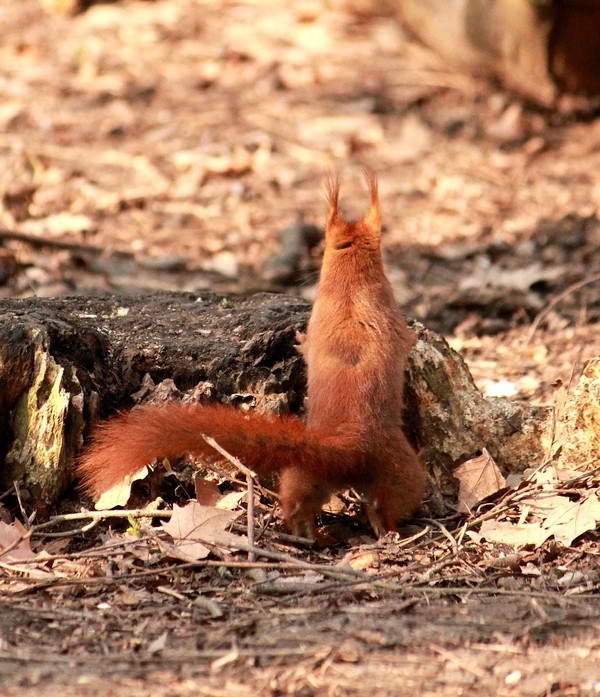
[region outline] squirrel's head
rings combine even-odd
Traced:
[[[339,183],[336,176],[331,175],[327,182],[327,199],[329,206],[329,212],[326,227],[326,251],[333,252],[360,248],[379,252],[381,236],[381,216],[379,207],[378,186],[376,177],[370,170],[364,170],[364,176],[370,195],[371,203],[370,207],[361,220],[350,222],[345,219],[338,209],[339,191]]]

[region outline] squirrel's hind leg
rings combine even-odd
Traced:
[[[300,469],[288,468],[281,473],[279,487],[280,500],[286,525],[294,535],[317,539],[316,526],[315,520],[322,507],[327,501],[331,493],[328,488]]]

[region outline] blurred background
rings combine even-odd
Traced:
[[[597,213],[600,202],[600,3],[596,0],[387,0],[269,0],[126,0],[101,4],[82,0],[0,0],[0,294],[3,298],[207,289],[229,294],[271,290],[314,297],[325,212],[322,184],[331,167],[339,172],[346,215],[361,216],[367,201],[360,169],[370,166],[380,178],[386,265],[404,313],[443,333],[464,356],[484,393],[552,403],[557,384],[569,384],[600,345],[600,227]]]

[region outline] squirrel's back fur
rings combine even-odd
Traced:
[[[399,311],[383,268],[380,247],[381,222],[376,178],[366,174],[372,204],[363,219],[350,224],[338,210],[339,185],[331,179],[328,188],[329,213],[326,230],[326,245],[317,295],[305,336],[300,337],[300,349],[307,363],[308,384],[306,424],[294,417],[279,418],[244,412],[222,405],[191,405],[175,402],[158,405],[145,405],[115,417],[99,427],[77,467],[87,490],[97,495],[161,456],[171,458],[187,453],[214,460],[215,452],[201,436],[209,436],[259,474],[279,473],[279,489],[284,516],[289,526],[297,533],[314,533],[314,517],[332,492],[351,485],[366,496],[371,521],[377,530],[395,529],[399,521],[413,514],[421,503],[426,483],[425,470],[401,429],[405,364],[415,339]]]

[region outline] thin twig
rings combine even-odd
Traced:
[[[248,468],[236,457],[223,448],[216,440],[209,436],[201,435],[205,441],[218,452],[237,469],[246,475],[247,491],[247,537],[250,550],[248,556],[248,561],[253,561],[256,559],[254,541],[255,541],[254,532],[255,513],[254,512],[254,481],[257,476],[253,471]]]
[[[0,240],[12,240],[21,242],[35,248],[50,248],[81,253],[85,253],[96,256],[104,252],[103,248],[95,246],[63,241],[50,238],[46,235],[40,236],[24,233],[4,228],[0,228]]]
[[[254,480],[252,476],[248,474],[247,477],[247,535],[248,543],[251,547],[255,547],[255,527],[254,529],[255,521],[254,492],[253,484]],[[248,561],[256,561],[256,556],[254,551],[248,552]]]
[[[252,470],[247,467],[236,457],[231,454],[221,446],[216,440],[209,436],[203,434],[202,437],[208,444],[216,450],[228,461],[241,472],[256,479],[257,475]]]
[[[590,479],[594,478],[597,474],[600,474],[600,465],[591,470],[582,472],[578,475],[564,482],[558,484],[558,489],[562,491],[563,487],[568,488],[579,482],[583,480]],[[583,463],[582,463],[581,467],[587,466],[598,460],[598,456],[590,459]]]
[[[440,646],[433,644],[429,644],[430,648],[436,653],[440,655],[463,670],[481,679],[487,677],[487,673],[476,666],[472,666],[453,654],[453,653]]]
[[[18,582],[24,584],[32,584],[21,592],[31,592],[49,587],[70,586],[97,586],[112,585],[126,581],[134,582],[143,578],[170,575],[175,571],[208,567],[219,568],[241,568],[246,569],[257,568],[285,570],[297,570],[301,568],[312,571],[342,582],[353,583],[369,581],[370,577],[362,572],[352,570],[336,571],[329,565],[312,564],[287,555],[255,548],[256,553],[273,561],[267,562],[256,562],[229,560],[202,560],[172,565],[163,569],[144,570],[131,573],[106,576],[102,577],[98,576],[79,578],[50,577],[40,582],[39,579],[29,579],[25,577],[19,577]],[[241,543],[236,543],[235,547],[244,551],[249,551],[248,546]],[[14,570],[12,564],[9,569]]]
[[[395,543],[399,548],[403,548],[408,546],[426,535],[431,531],[431,527],[427,524],[423,529],[411,536],[406,538],[401,539],[399,542]],[[430,519],[422,519],[427,521]]]
[[[151,518],[156,517],[168,519],[172,517],[172,511],[162,510],[138,509],[130,509],[126,510],[86,511],[76,513],[62,514],[51,517],[47,522],[35,525],[35,532],[51,527],[63,522],[94,519],[92,520],[103,520],[111,518]]]
[[[290,563],[301,569],[316,571],[332,578],[342,580],[348,580],[349,577],[355,580],[358,578],[362,580],[371,578],[363,572],[351,569],[333,570],[331,566],[321,565],[314,564],[287,554],[250,546],[242,541],[237,541],[231,544],[224,541],[220,541],[217,546],[248,552],[253,552],[258,556],[277,561]]]
[[[85,560],[99,558],[104,559],[110,556],[117,555],[122,555],[126,550],[122,549],[151,539],[152,538],[143,536],[133,540],[125,540],[113,542],[92,549],[84,550],[79,552],[65,553],[50,555],[44,554],[43,558],[33,557],[35,558],[19,560],[19,564],[45,564],[49,562],[63,560]]]
[[[29,653],[19,650],[19,652],[9,651],[0,651],[0,659],[18,663],[59,664],[68,664],[70,671],[74,665],[89,666],[99,666],[106,669],[106,656],[102,655],[96,656],[90,654],[82,658],[75,657],[71,655],[65,656],[58,654],[45,654],[38,651]],[[255,659],[258,653],[263,657],[296,657],[296,659],[307,656],[307,646],[303,645],[298,647],[261,647],[259,652],[256,648],[243,649],[235,648],[240,659]],[[221,649],[207,650],[183,651],[179,649],[172,654],[161,654],[161,664],[170,663],[179,664],[182,660],[191,661],[196,661],[201,658],[210,659],[216,659],[228,656],[232,649],[220,650]],[[117,665],[123,659],[123,655],[111,656],[111,664]],[[198,688],[193,692],[200,695]],[[227,690],[227,694],[232,694],[231,690]],[[226,694],[225,690],[217,694]],[[126,659],[125,664],[132,659]]]
[[[19,506],[24,522],[24,526],[29,529],[36,515],[36,511],[34,511],[28,516],[25,510],[21,497],[19,485],[19,482],[15,480],[13,484]]]
[[[77,513],[62,514],[51,517],[48,521],[36,525],[32,531],[32,535],[38,535],[51,536],[51,533],[45,533],[41,531],[64,522],[87,520],[100,521],[115,518],[131,518],[135,519],[156,518],[170,519],[173,511],[165,510],[139,509],[129,509],[127,510],[85,511]],[[314,540],[273,530],[271,534],[283,542],[309,547],[314,546]],[[246,532],[246,527],[234,523],[231,528],[238,532]],[[65,532],[65,536],[78,533],[82,528]],[[256,536],[257,527],[253,532]]]
[[[0,569],[3,569],[12,573],[26,574],[30,576],[35,576],[37,581],[41,578],[46,578],[53,575],[50,571],[43,571],[36,567],[23,566],[21,560],[10,562],[4,562],[0,560]],[[18,580],[24,580],[21,576]]]
[[[449,541],[453,549],[454,554],[457,555],[459,554],[459,546],[457,541],[443,524],[435,519],[431,519],[427,518],[426,521],[430,523],[439,528],[439,529],[447,540]]]
[[[574,292],[584,287],[600,280],[600,273],[586,278],[572,284],[556,296],[537,314],[532,323],[525,339],[524,345],[527,346],[533,337],[541,321],[564,299]]]
[[[102,521],[98,520],[91,520],[90,522],[82,526],[64,531],[51,533],[52,532],[39,533],[39,537],[54,539],[60,539],[71,538],[75,536],[84,534],[88,532],[98,525]]]

